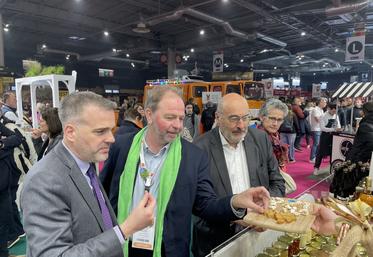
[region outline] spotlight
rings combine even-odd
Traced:
[[[2,29],[6,32],[10,31],[9,30],[9,28],[5,27]]]
[[[46,44],[42,44],[41,48],[43,49],[47,48],[47,45]]]
[[[200,30],[199,34],[202,35],[206,34],[204,33],[206,32],[202,29],[203,30]]]
[[[274,69],[275,70],[278,68],[275,66]]]
[[[338,52],[340,50],[337,48],[336,47],[335,52]]]
[[[112,49],[113,52],[117,52],[117,49],[115,48]]]
[[[108,31],[104,31],[104,34],[105,36],[109,36],[109,32]]]
[[[130,56],[130,54],[127,53],[126,56],[128,59]]]
[[[194,48],[192,48],[191,47],[190,52],[194,53]]]
[[[243,63],[244,61],[244,59],[241,59],[240,62]]]
[[[68,55],[70,54],[66,55],[65,59],[68,60],[70,59],[70,55]]]
[[[301,32],[301,36],[305,36],[306,34],[306,32]]]
[[[132,62],[131,61],[131,65],[134,69],[135,68],[135,64]]]

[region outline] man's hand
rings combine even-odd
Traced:
[[[314,204],[313,209],[313,214],[317,216],[312,226],[312,229],[316,232],[320,234],[327,235],[335,234],[337,233],[335,225],[335,220],[338,216],[332,211],[324,206],[323,206],[319,204]]]
[[[127,238],[136,232],[141,230],[146,227],[152,225],[154,221],[154,217],[153,213],[156,205],[156,202],[153,196],[149,192],[145,192],[144,196],[136,208],[132,212],[126,220],[119,226],[125,236]]]
[[[251,210],[253,210],[259,213],[263,213],[265,209],[267,209],[269,204],[270,196],[269,192],[263,187],[254,187],[256,188],[251,188],[239,194],[233,196],[232,202],[233,208],[238,209],[243,209],[247,208]]]

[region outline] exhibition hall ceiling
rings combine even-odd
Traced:
[[[13,59],[29,58],[59,62],[72,62],[119,67],[126,67],[140,69],[150,69],[157,71],[168,68],[160,60],[160,56],[167,53],[168,49],[174,49],[182,58],[178,68],[190,71],[196,67],[203,71],[212,71],[212,54],[217,51],[224,51],[225,70],[247,70],[253,66],[256,71],[279,73],[344,72],[348,70],[371,70],[373,66],[373,1],[323,0],[267,0],[261,1],[239,0],[47,0],[0,0],[0,11],[4,30],[5,57]],[[352,36],[356,27],[362,30],[366,37],[365,62],[345,63],[345,47],[346,37]]]

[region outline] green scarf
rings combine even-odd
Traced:
[[[161,256],[161,250],[163,230],[164,218],[165,212],[172,192],[175,184],[179,169],[181,157],[181,141],[179,135],[171,144],[161,169],[159,189],[157,199],[157,211],[155,229],[155,239],[153,251],[153,256]],[[141,149],[141,143],[146,130],[145,128],[138,132],[135,136],[128,154],[125,166],[120,179],[118,203],[118,223],[120,224],[126,220],[130,213],[132,205],[132,200],[134,183],[138,170],[138,162]],[[128,241],[126,241],[124,247],[124,256],[128,257]]]

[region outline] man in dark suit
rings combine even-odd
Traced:
[[[270,192],[271,196],[284,196],[285,192],[284,180],[279,172],[277,160],[273,154],[271,143],[267,136],[264,132],[248,127],[250,116],[246,100],[241,96],[235,93],[231,93],[224,96],[219,103],[216,114],[217,127],[195,139],[194,143],[202,149],[208,152],[210,167],[209,171],[214,189],[218,197],[224,197],[228,195],[241,193],[251,187],[263,186]],[[214,248],[235,234],[239,229],[237,224],[228,222],[224,223],[209,222],[203,219],[195,218],[193,238],[193,251],[194,255],[199,257],[206,256]]]
[[[141,114],[135,109],[131,107],[125,112],[124,117],[123,123],[121,125],[117,130],[115,133],[116,136],[128,133],[132,133],[140,131],[143,126],[142,120],[143,118]]]
[[[141,201],[124,222],[118,224],[108,199],[99,182],[95,172],[94,163],[105,160],[108,156],[109,147],[115,141],[111,131],[115,124],[114,113],[115,103],[91,92],[78,92],[64,98],[60,106],[59,114],[63,129],[63,140],[57,145],[29,171],[24,182],[24,186],[21,196],[21,207],[23,211],[24,227],[28,240],[27,257],[61,256],[70,257],[123,257],[123,244],[134,232],[148,226],[153,223],[153,212],[155,205],[155,199],[149,194],[145,194]]]
[[[174,88],[166,87],[155,87],[147,99],[145,111],[148,122],[148,126],[136,135],[126,135],[118,137],[116,142],[110,151],[109,157],[101,174],[100,178],[104,185],[110,185],[109,197],[113,205],[118,203],[118,222],[125,216],[128,206],[132,206],[145,190],[150,191],[157,199],[156,229],[155,235],[147,237],[145,246],[152,245],[154,250],[137,249],[131,246],[136,245],[136,238],[132,237],[127,247],[130,257],[146,257],[151,256],[174,257],[189,257],[189,250],[191,231],[191,219],[192,213],[205,219],[218,222],[229,222],[243,217],[246,207],[261,213],[268,202],[270,193],[263,187],[253,188],[236,195],[231,194],[221,198],[217,198],[213,190],[209,176],[209,165],[206,153],[194,145],[180,138],[180,134],[183,128],[183,120],[185,116],[183,100]],[[166,194],[168,199],[163,198]]]

